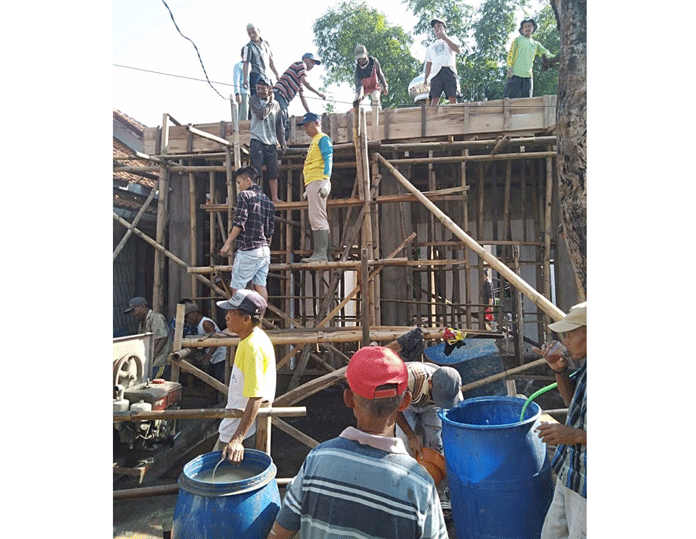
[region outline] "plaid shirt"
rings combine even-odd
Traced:
[[[244,251],[252,250],[264,246],[270,246],[275,224],[275,208],[272,202],[263,192],[259,185],[253,185],[248,189],[242,191],[238,194],[235,215],[231,225],[241,228],[241,232],[237,238],[237,249]]]
[[[583,498],[587,498],[587,449],[585,444],[574,444],[570,446],[561,444],[557,447],[551,466],[566,487],[580,494]],[[576,388],[569,407],[566,425],[581,429],[586,430],[586,360],[576,375]]]

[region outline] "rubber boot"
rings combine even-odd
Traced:
[[[330,230],[328,231],[327,232],[327,245],[326,252],[327,260],[329,261],[333,261],[333,248],[331,234]]]
[[[302,262],[307,262],[328,261],[327,256],[327,250],[329,235],[329,230],[312,230],[313,238],[313,254],[308,258],[301,259]]]

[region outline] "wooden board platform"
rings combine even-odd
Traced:
[[[435,107],[428,106],[381,110],[379,116],[378,138],[383,141],[413,140],[433,137],[485,135],[491,137],[500,134],[532,134],[546,131],[555,125],[556,107],[556,96],[541,96],[537,97],[473,102]],[[222,147],[220,143],[189,134],[185,127],[172,125],[169,129],[169,142],[166,154],[173,154],[221,151]],[[323,131],[331,136],[334,143],[352,142],[354,118],[353,110],[343,113],[323,113]],[[210,124],[192,124],[200,130],[233,142],[233,126],[230,121]],[[144,128],[144,152],[153,155],[161,154],[159,127]],[[306,146],[311,141],[301,128],[297,128],[298,117],[291,117],[290,146]],[[242,145],[249,145],[249,120],[239,121],[239,140]],[[368,134],[372,132],[372,113],[368,110],[366,116]]]

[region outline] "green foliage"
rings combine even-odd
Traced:
[[[413,104],[408,94],[408,84],[420,71],[420,62],[411,55],[410,46],[413,42],[412,37],[399,26],[389,25],[383,13],[367,6],[364,1],[350,0],[330,9],[313,23],[314,42],[326,74],[324,83],[329,84],[348,83],[353,89],[355,65],[354,50],[358,43],[365,45],[369,55],[375,56],[380,63],[389,87],[389,94],[383,95],[381,99],[383,107],[389,108],[409,106]]]
[[[405,0],[403,1],[418,19],[413,31],[417,35],[425,36],[422,42],[425,47],[433,41],[433,32],[430,24],[433,18],[439,18],[445,21],[448,35],[458,37],[462,44],[462,53],[466,45],[466,38],[471,30],[471,20],[475,9],[463,0]]]
[[[534,18],[538,25],[538,29],[533,36],[535,40],[539,42],[555,56],[559,55],[560,49],[560,36],[557,27],[557,22],[553,10],[548,3]],[[537,96],[544,95],[556,95],[558,83],[558,66],[553,67],[546,71],[541,70],[541,62],[538,58],[534,64],[533,71],[534,85],[533,94]]]

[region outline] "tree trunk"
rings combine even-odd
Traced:
[[[587,81],[586,0],[550,0],[556,16],[560,37],[560,57],[558,83],[557,115],[558,155],[556,164],[559,181],[559,192],[565,239],[574,269],[585,295],[587,286],[587,202],[586,181],[587,159],[587,117],[586,113]]]

